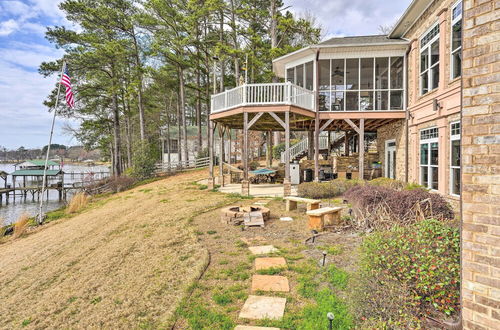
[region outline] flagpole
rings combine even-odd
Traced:
[[[53,134],[58,103],[60,95],[61,86],[61,82],[64,71],[66,64],[65,60],[63,63],[59,80],[58,90],[57,95],[51,127],[51,130],[49,138],[49,142],[47,148],[42,184],[40,203],[39,209],[38,224],[42,224],[43,220],[43,202],[45,189],[47,178],[47,170],[50,151]]]

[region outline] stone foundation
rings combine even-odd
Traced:
[[[284,194],[285,198],[286,196],[290,196],[291,194],[291,183],[290,181],[285,179],[284,182]]]
[[[215,177],[210,177],[208,178],[208,182],[207,184],[208,190],[213,190],[215,187]]]
[[[250,182],[247,180],[243,180],[241,181],[242,189],[242,193],[240,193],[244,196],[249,196],[250,194]]]

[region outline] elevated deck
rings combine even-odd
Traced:
[[[285,112],[290,114],[289,129],[303,131],[313,129],[316,117],[315,92],[288,82],[286,83],[252,84],[245,84],[212,96],[212,112],[210,116],[211,120],[224,126],[237,129],[243,129],[244,123],[244,113],[247,113],[250,121],[256,118],[252,125],[252,130],[269,131],[267,130],[284,131],[283,124],[278,121],[276,117],[285,122]],[[406,115],[405,110],[358,110],[354,111],[332,110],[330,111],[319,111],[318,117],[322,130],[348,130],[352,128],[345,120],[358,121],[364,118],[367,129],[375,129],[396,120],[404,119]]]

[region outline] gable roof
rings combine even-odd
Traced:
[[[370,35],[366,36],[359,36],[337,37],[331,38],[318,44],[321,46],[361,46],[376,45],[399,44],[405,44],[408,42],[404,39],[396,38],[391,39],[386,35]]]
[[[397,22],[388,36],[390,38],[400,38],[404,37],[406,33],[414,24],[426,10],[433,2],[433,0],[413,0],[410,4],[406,10]]]
[[[33,160],[27,160],[16,164],[16,166],[45,166],[45,160],[37,159]],[[60,165],[58,163],[51,160],[49,160],[47,164],[49,166],[56,166]]]
[[[25,169],[21,170],[17,170],[10,174],[13,176],[43,176],[44,174],[44,170],[34,170]],[[60,174],[63,174],[64,172],[60,170],[47,170],[46,173],[47,176],[56,176]]]

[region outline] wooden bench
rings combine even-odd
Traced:
[[[290,196],[288,196],[284,198],[286,201],[286,211],[294,210],[297,209],[297,203],[306,203],[307,205],[307,210],[314,210],[319,208],[320,200],[311,199],[298,197]]]
[[[311,210],[306,212],[309,218],[308,225],[309,229],[313,229],[322,231],[325,226],[337,225],[340,224],[341,219],[340,218],[340,213],[343,207],[324,207],[319,209]]]

